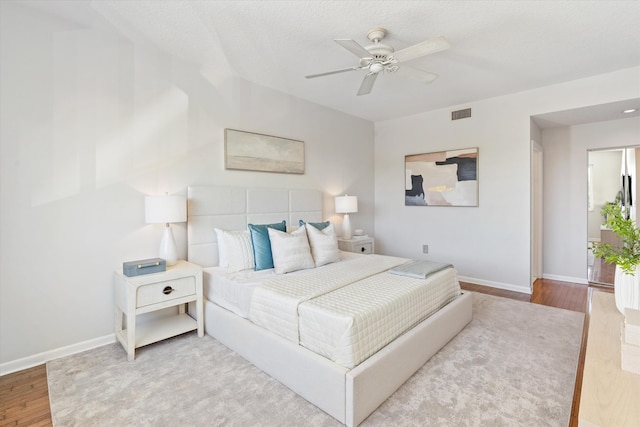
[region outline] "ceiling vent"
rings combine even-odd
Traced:
[[[456,111],[452,111],[451,116],[451,120],[457,120],[471,117],[471,108],[467,108],[467,109],[458,110]]]

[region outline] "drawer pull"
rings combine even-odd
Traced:
[[[365,247],[361,247],[361,252],[365,252],[366,251]]]
[[[172,293],[175,289],[174,290],[171,286],[167,286],[162,290],[163,294],[168,295]]]

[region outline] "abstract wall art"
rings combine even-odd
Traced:
[[[478,207],[478,148],[464,149],[409,155],[405,155],[405,206],[463,206]]]
[[[298,174],[304,174],[305,168],[304,142],[290,139],[230,129],[225,129],[225,168],[230,169]]]

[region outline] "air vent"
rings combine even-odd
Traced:
[[[457,120],[471,117],[471,108],[467,108],[467,109],[458,110],[456,111],[452,111],[451,116],[451,120]]]

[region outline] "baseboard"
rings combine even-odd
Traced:
[[[545,279],[557,281],[568,282],[578,284],[583,284],[588,285],[589,283],[587,279],[583,278],[565,276],[548,274],[543,274],[543,279]]]
[[[527,294],[531,294],[533,290],[529,287],[525,287],[509,284],[498,282],[490,281],[479,279],[463,276],[458,276],[458,281],[464,282],[501,289],[516,292]]]
[[[38,354],[0,364],[0,376],[1,376],[40,365],[48,361],[74,354],[105,345],[114,343],[116,339],[114,334],[110,334],[105,336],[96,338],[67,346],[40,353]]]

